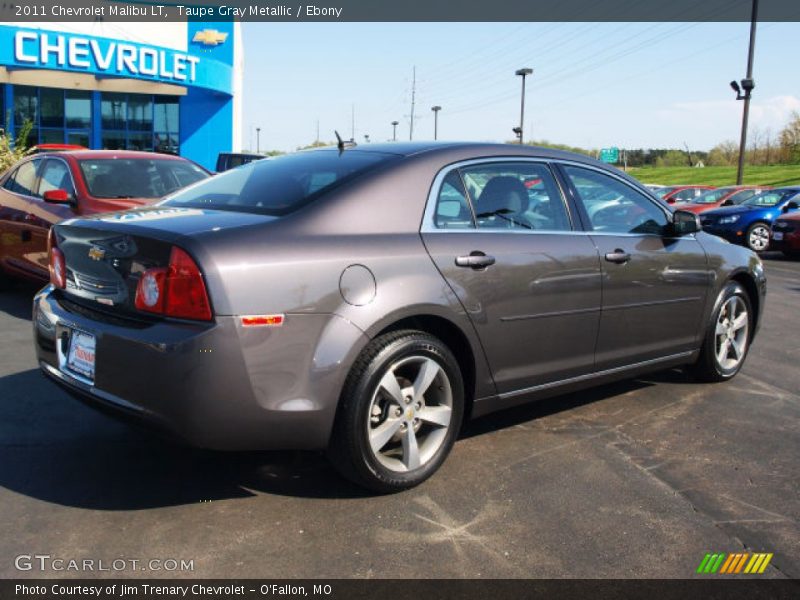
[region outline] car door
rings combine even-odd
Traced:
[[[671,235],[670,214],[652,199],[621,178],[595,168],[563,163],[560,167],[571,186],[570,190],[602,260],[602,313],[596,351],[596,369],[600,371],[689,352],[696,348],[701,330],[701,320],[711,274],[708,268],[705,252],[694,235],[678,236]],[[590,194],[614,193],[618,199],[616,204],[591,213],[587,209],[586,196]]]
[[[41,158],[22,161],[5,179],[0,194],[0,259],[7,270],[14,272],[43,276],[40,271],[31,264],[29,259],[34,243],[34,216],[30,213],[31,201],[35,195]]]
[[[29,226],[31,230],[31,239],[26,258],[30,266],[34,269],[47,272],[48,268],[47,241],[50,227],[57,222],[75,216],[77,204],[75,186],[72,174],[67,161],[59,157],[48,157],[39,170],[40,174],[37,192],[28,198],[29,206]],[[46,202],[43,198],[46,191],[64,190],[74,204],[58,204]]]
[[[504,159],[471,162],[450,167],[438,175],[433,185],[422,229],[422,238],[432,259],[463,305],[477,331],[491,368],[498,392],[502,394],[535,387],[590,372],[593,367],[593,355],[600,314],[600,266],[597,251],[590,239],[573,227],[573,219],[554,175],[546,162]]]

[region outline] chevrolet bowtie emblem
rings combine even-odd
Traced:
[[[225,42],[228,36],[228,33],[224,33],[214,29],[206,29],[201,31],[197,31],[193,37],[192,42],[199,43],[208,46],[216,46]]]
[[[92,246],[88,252],[88,256],[92,259],[98,261],[104,258],[105,254],[105,250],[101,248],[96,246]]]

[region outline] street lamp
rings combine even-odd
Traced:
[[[743,175],[747,133],[751,93],[755,86],[753,75],[753,69],[754,49],[758,8],[758,0],[753,0],[747,69],[746,77],[740,81],[741,85],[735,81],[731,81],[730,85],[737,95],[736,100],[744,100],[741,134],[739,152],[737,174],[737,185],[741,185],[743,180]]]
[[[430,108],[434,113],[434,140],[438,140],[438,113],[442,107],[437,105]]]
[[[256,128],[257,138],[257,153],[260,153],[260,134],[261,128],[259,127]]]
[[[396,141],[396,128],[399,123],[399,122],[395,120],[396,121],[392,121],[391,124],[393,127],[393,136],[392,141]]]
[[[369,134],[364,134],[365,143],[369,143],[370,142],[370,138]]]
[[[520,68],[514,74],[522,77],[521,109],[520,116],[520,123],[518,129],[518,136],[520,145],[523,144],[523,127],[524,119],[525,97],[525,83],[527,75],[532,75],[534,69],[528,68]]]

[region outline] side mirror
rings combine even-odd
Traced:
[[[733,205],[733,200],[729,198],[722,202],[721,205],[722,207],[731,206]]]
[[[71,204],[72,200],[71,196],[66,190],[60,189],[53,190],[49,190],[44,192],[43,197],[44,201],[49,203],[58,204]]]
[[[685,235],[698,232],[702,229],[699,217],[696,214],[689,211],[677,210],[673,213],[672,228],[672,232],[676,235]]]
[[[782,212],[785,213],[800,208],[800,204],[798,204],[798,202],[793,200],[789,202],[783,207]]]

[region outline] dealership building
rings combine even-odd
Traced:
[[[115,23],[99,21],[82,23],[0,23],[0,127],[14,137],[26,121],[33,123],[28,145],[51,143],[75,144],[94,149],[130,149],[177,153],[213,170],[218,153],[241,150],[241,93],[243,57],[239,22]]]

